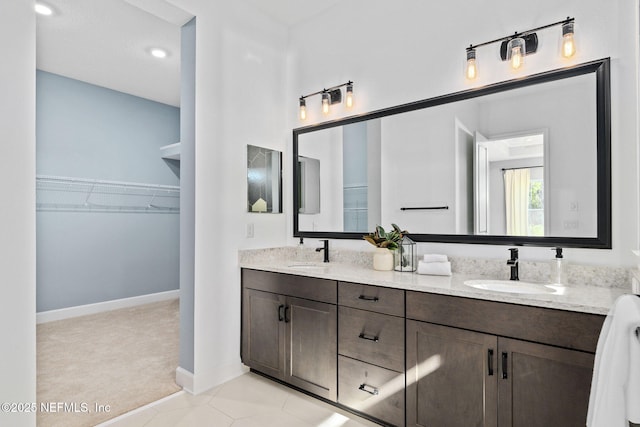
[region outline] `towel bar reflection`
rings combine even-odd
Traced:
[[[447,206],[437,206],[433,207],[401,207],[400,209],[401,211],[412,210],[447,210],[450,208]]]

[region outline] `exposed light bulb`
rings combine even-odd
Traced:
[[[322,110],[323,114],[327,115],[330,111],[330,102],[329,95],[327,92],[323,92],[325,93],[322,93]]]
[[[466,70],[465,74],[467,79],[471,80],[476,79],[477,75],[476,53],[475,49],[467,49],[467,55]]]
[[[522,66],[524,61],[523,58],[522,51],[520,46],[516,46],[512,48],[511,53],[511,66],[513,69],[517,69],[521,67]]]
[[[562,25],[562,34],[563,38],[562,43],[562,57],[568,58],[574,55],[576,51],[574,36],[574,29],[573,22],[568,22]]]
[[[299,114],[300,120],[304,121],[307,118],[306,103],[305,99],[301,98],[300,101],[300,107]]]
[[[352,108],[354,104],[353,86],[352,84],[348,84],[346,88],[346,98],[345,102],[346,108]]]
[[[48,6],[44,4],[40,3],[36,3],[34,7],[35,12],[41,15],[48,16],[52,15],[53,14],[53,10]]]

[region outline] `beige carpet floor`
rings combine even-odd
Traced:
[[[181,390],[175,383],[175,371],[178,365],[179,340],[179,309],[177,299],[41,324],[37,328],[37,399],[40,409],[37,415],[37,427],[85,427],[92,426]],[[43,404],[49,411],[42,411]]]

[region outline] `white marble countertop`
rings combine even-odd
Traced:
[[[289,274],[365,284],[401,289],[509,303],[597,314],[606,315],[617,297],[631,291],[622,288],[572,285],[559,288],[554,294],[523,294],[480,290],[463,284],[467,280],[480,279],[487,280],[487,276],[455,273],[451,276],[435,276],[421,275],[409,272],[379,271],[360,265],[334,263],[297,263],[289,261],[274,261],[268,262],[240,262],[240,267]]]

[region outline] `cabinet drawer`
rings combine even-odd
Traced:
[[[451,296],[407,291],[407,318],[508,337],[595,353],[599,335],[605,316],[545,308]]]
[[[405,380],[404,375],[399,373],[342,356],[338,356],[338,382],[338,402],[344,405],[396,426],[404,426],[404,390]]]
[[[404,319],[397,317],[340,306],[339,311],[338,352],[346,356],[400,372],[404,372]]]
[[[337,304],[337,282],[330,280],[265,271],[246,269],[242,269],[242,284],[244,288],[260,290],[288,296],[292,296],[322,302],[333,304]]]
[[[383,313],[398,316],[404,316],[404,290],[388,288],[344,282],[339,282],[338,289],[338,297],[340,305]]]

